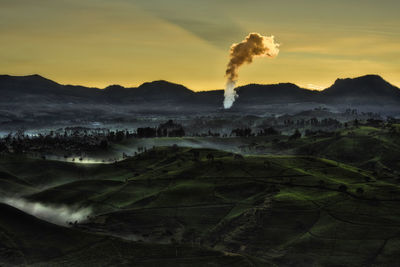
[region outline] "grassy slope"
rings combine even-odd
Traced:
[[[136,266],[203,266],[209,263],[219,266],[223,265],[230,266],[250,266],[256,263],[248,258],[235,254],[229,254],[202,248],[179,245],[146,244],[126,241],[108,236],[91,234],[77,229],[68,229],[42,221],[4,204],[0,204],[0,211],[2,215],[0,219],[0,265],[11,266],[27,265],[32,266]]]
[[[400,215],[397,206],[400,201],[400,189],[397,184],[377,179],[369,172],[335,161],[303,156],[249,156],[242,159],[235,159],[232,154],[213,150],[183,148],[179,149],[157,148],[134,158],[110,165],[63,167],[59,162],[45,167],[62,180],[53,182],[60,185],[48,188],[42,192],[27,195],[32,200],[62,204],[74,204],[94,206],[95,216],[80,228],[103,232],[151,244],[155,243],[201,245],[219,250],[243,254],[285,265],[291,264],[308,266],[313,264],[334,265],[367,265],[371,263],[393,265],[399,264],[395,249],[400,246]],[[42,168],[37,168],[32,171],[35,177],[40,176]],[[205,158],[210,152],[215,156],[213,161]],[[200,153],[199,160],[194,160],[194,150]],[[31,181],[27,172],[23,177],[26,181]],[[59,177],[57,172],[60,167],[62,171]]]
[[[397,160],[400,156],[400,142],[398,136],[391,134],[388,130],[371,127],[362,126],[341,131],[337,136],[328,138],[304,138],[301,145],[297,146],[296,153],[313,155],[348,163],[367,170],[375,171],[381,176],[385,177],[397,175],[400,169],[400,162]]]

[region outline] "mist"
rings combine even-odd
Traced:
[[[80,222],[85,221],[92,212],[91,208],[88,207],[84,208],[79,208],[69,207],[65,205],[49,205],[37,202],[31,202],[25,199],[21,198],[15,198],[7,197],[0,200],[0,202],[8,205],[18,209],[26,213],[48,222],[63,226],[68,226],[70,222]]]

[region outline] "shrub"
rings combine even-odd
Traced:
[[[343,184],[342,183],[339,187],[339,191],[344,192],[348,191],[347,190],[347,186]]]

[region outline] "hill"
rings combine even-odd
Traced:
[[[5,204],[0,204],[0,232],[0,265],[5,266],[61,266],[134,266],[152,266],[156,265],[171,266],[203,266],[207,264],[238,266],[255,266],[248,258],[238,255],[230,255],[208,249],[179,245],[146,244],[123,240],[113,237],[88,233],[75,228],[67,228],[51,224],[33,217]]]
[[[217,150],[168,147],[159,147],[124,161],[107,165],[91,165],[67,174],[63,174],[69,164],[41,160],[30,163],[34,168],[23,167],[17,174],[19,168],[3,159],[4,170],[22,176],[26,182],[37,181],[28,177],[42,177],[41,181],[48,180],[54,186],[41,187],[40,191],[23,195],[28,201],[44,203],[48,205],[65,205],[92,206],[93,212],[88,221],[77,225],[73,230],[126,238],[137,242],[146,248],[180,246],[200,249],[211,248],[216,255],[242,255],[239,261],[267,264],[306,266],[337,266],[396,265],[400,261],[395,248],[400,245],[398,230],[400,224],[398,208],[400,188],[396,181],[374,176],[372,172],[339,162],[311,156],[242,156]],[[200,263],[196,257],[188,256],[195,252],[186,251],[183,256],[188,264]],[[43,176],[44,169],[51,170],[52,175]],[[129,252],[133,247],[129,246],[120,250]],[[149,250],[144,255],[155,255]],[[21,166],[27,166],[21,158]],[[41,164],[48,164],[42,169]]]

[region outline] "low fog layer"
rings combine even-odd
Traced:
[[[25,199],[19,198],[2,198],[0,202],[7,204],[36,217],[54,224],[65,226],[69,224],[69,222],[80,222],[86,220],[91,213],[91,208],[74,208],[63,205],[64,206],[56,206],[48,205],[36,202],[31,202]]]

